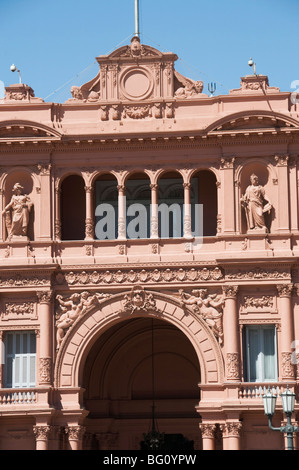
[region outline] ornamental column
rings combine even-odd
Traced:
[[[85,430],[84,426],[78,425],[74,425],[76,426],[68,426],[65,430],[65,431],[68,436],[69,443],[71,448],[71,450],[82,450],[82,442]]]
[[[215,450],[215,438],[216,424],[206,423],[201,423],[200,422],[199,427],[201,431],[202,437],[203,450]]]
[[[39,385],[46,386],[50,386],[52,382],[53,347],[53,328],[52,303],[52,291],[37,291],[37,296],[39,301],[38,310],[38,315],[40,323],[40,338],[38,378]]]
[[[151,192],[151,208],[150,233],[150,237],[153,238],[158,238],[159,236],[158,223],[158,184],[150,184]]]
[[[233,422],[226,422],[225,424],[221,425],[221,429],[223,433],[223,450],[236,450],[236,451],[240,450],[240,441],[242,425],[240,421],[235,421]]]
[[[230,158],[222,158],[220,167],[222,171],[222,181],[219,201],[222,200],[221,215],[221,223],[222,233],[235,233],[235,219],[234,178],[234,165],[235,159],[234,157]]]
[[[240,351],[239,328],[238,315],[237,300],[238,286],[223,286],[223,291],[225,298],[225,305],[223,319],[223,323],[224,345],[226,353],[226,379],[229,381],[240,381]]]
[[[93,240],[94,238],[94,227],[93,206],[93,187],[91,186],[85,186],[86,204],[86,209],[85,230],[85,240]]]
[[[126,193],[125,186],[123,185],[119,185],[117,186],[118,192],[118,239],[121,240],[125,240],[126,238]]]
[[[281,366],[282,375],[281,376],[282,380],[295,380],[295,370],[294,365],[292,361],[294,335],[294,328],[292,306],[292,300],[293,284],[283,284],[281,285],[277,285],[277,289],[279,297],[279,309],[281,317],[281,328],[280,343],[281,351],[280,356],[282,361]]]
[[[189,239],[194,237],[192,237],[191,222],[191,202],[190,193],[191,183],[183,183],[184,191],[184,238],[185,238]]]
[[[275,157],[276,165],[277,165],[278,185],[278,202],[277,213],[279,225],[278,230],[281,232],[288,232],[290,227],[289,214],[289,170],[288,165],[289,155],[280,155]]]
[[[48,441],[51,428],[47,424],[46,426],[42,426],[36,425],[38,426],[33,426],[33,430],[36,440],[36,450],[48,450]]]
[[[54,231],[55,239],[58,241],[62,240],[61,239],[61,187],[59,184],[59,180],[55,186],[55,214]]]

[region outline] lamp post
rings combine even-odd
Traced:
[[[281,397],[283,410],[287,418],[287,425],[280,427],[272,427],[272,418],[274,414],[275,410],[277,396],[271,392],[269,387],[267,392],[263,396],[264,411],[268,418],[268,423],[271,430],[278,431],[286,433],[287,437],[287,450],[294,450],[293,439],[293,432],[299,432],[299,427],[293,426],[291,421],[291,417],[294,411],[295,403],[295,394],[289,390],[288,384],[286,391],[281,393]]]

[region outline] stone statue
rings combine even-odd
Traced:
[[[223,313],[224,297],[217,294],[208,294],[207,289],[200,289],[196,290],[192,290],[191,295],[183,292],[181,289],[179,292],[183,304],[188,305],[192,305],[194,312],[199,314],[205,321],[211,329],[218,340],[219,344],[223,344],[223,336],[222,317]]]
[[[91,294],[86,291],[80,293],[76,293],[72,294],[69,298],[64,300],[60,294],[56,298],[58,302],[60,307],[60,311],[56,315],[56,322],[57,332],[56,336],[57,344],[57,350],[59,349],[62,341],[65,334],[65,330],[69,328],[75,321],[78,318],[85,314],[88,309],[98,304],[99,300],[111,296],[108,294],[97,294],[99,293]]]
[[[185,77],[176,71],[174,71],[175,83],[175,96],[179,98],[190,98],[195,97],[201,94],[203,90],[203,82],[201,81],[196,81]]]
[[[266,194],[263,186],[259,185],[258,177],[253,173],[250,178],[251,184],[247,188],[244,195],[241,199],[241,204],[244,208],[246,216],[248,230],[262,230],[268,232],[265,222],[264,215],[266,212],[270,213],[272,206],[269,198]]]
[[[6,214],[6,225],[8,233],[8,240],[11,240],[16,237],[26,237],[29,220],[29,215],[33,204],[30,199],[27,195],[22,194],[24,188],[18,183],[16,183],[13,188],[13,195],[9,203],[2,212],[2,215]]]

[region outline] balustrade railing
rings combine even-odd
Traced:
[[[281,393],[285,391],[287,387],[287,384],[267,383],[244,383],[239,388],[239,399],[262,399],[263,395],[270,389],[271,392],[278,397]],[[290,390],[294,391],[293,387],[289,386]]]
[[[4,389],[0,390],[0,405],[29,405],[37,402],[37,394],[36,389],[31,389],[25,388],[27,389]]]

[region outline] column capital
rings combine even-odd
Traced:
[[[202,434],[202,437],[207,438],[214,438],[215,433],[216,429],[216,424],[208,423],[200,423],[199,426],[200,429]]]
[[[223,286],[222,287],[223,293],[226,299],[227,298],[236,299],[238,294],[239,286],[235,285],[225,285]]]
[[[37,425],[33,426],[33,432],[36,438],[36,440],[48,440],[49,435],[51,430],[51,426],[48,425],[44,426],[40,425]]]
[[[53,292],[49,290],[45,290],[47,291],[37,291],[36,294],[38,298],[39,303],[42,304],[50,304],[52,300],[53,296]]]
[[[278,293],[279,297],[283,298],[284,297],[290,298],[292,295],[294,289],[294,285],[292,284],[280,284],[276,286],[277,288]]]
[[[85,431],[85,427],[81,425],[75,425],[73,426],[67,426],[65,429],[66,434],[68,435],[69,439],[78,441],[82,439]]]
[[[240,437],[240,435],[242,428],[242,423],[239,421],[235,421],[237,422],[226,422],[226,423],[222,425],[222,431],[225,432],[228,437]]]

